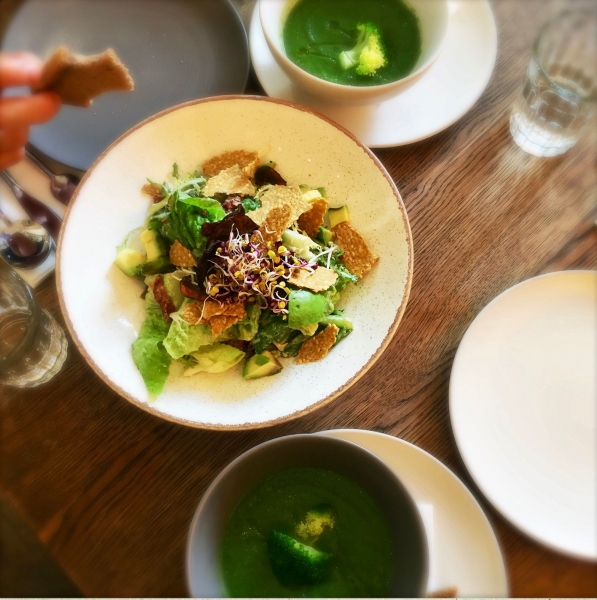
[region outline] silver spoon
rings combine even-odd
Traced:
[[[0,221],[4,226],[0,233],[0,257],[9,265],[15,268],[26,269],[32,269],[43,263],[47,258],[53,246],[51,238],[47,231],[40,225],[28,219],[19,220],[12,222],[0,211]]]
[[[62,219],[48,206],[36,198],[26,192],[6,170],[0,172],[0,178],[6,182],[17,200],[31,219],[46,229],[57,245],[59,234],[62,223]]]
[[[42,162],[27,149],[26,150],[26,158],[50,179],[50,190],[53,196],[64,204],[67,205],[76,189],[78,182],[74,176],[68,175],[57,175],[46,165]]]

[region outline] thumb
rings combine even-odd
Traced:
[[[27,52],[20,52],[16,53],[0,53],[0,88],[14,86],[32,85],[39,81],[41,74],[43,63],[37,56]]]

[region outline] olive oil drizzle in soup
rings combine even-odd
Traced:
[[[283,27],[283,41],[287,56],[302,69],[320,78],[339,84],[361,86],[381,85],[401,79],[413,71],[421,52],[421,36],[418,18],[412,9],[402,0],[300,0],[289,12]],[[373,23],[380,31],[387,64],[372,75],[358,75],[355,68],[344,70],[340,65],[339,56],[343,51],[352,49],[356,44],[358,33],[356,28],[359,23]]]
[[[235,510],[225,531],[221,556],[223,575],[228,594],[233,597],[383,597],[388,594],[392,563],[392,545],[388,527],[380,510],[366,491],[349,478],[328,470],[315,468],[291,468],[275,473],[249,492],[241,501]],[[268,537],[275,531],[299,539],[297,528],[309,511],[322,504],[331,506],[335,514],[333,527],[310,544],[315,550],[332,554],[331,568],[323,580],[309,585],[284,586],[275,576],[268,551]]]

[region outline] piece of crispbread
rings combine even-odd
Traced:
[[[239,194],[248,196],[252,196],[255,192],[254,186],[238,165],[236,164],[221,171],[215,176],[209,179],[202,192],[204,196],[212,197],[217,194]]]
[[[235,150],[226,152],[210,159],[202,164],[203,174],[212,177],[217,175],[222,171],[236,165],[238,165],[246,176],[252,178],[259,164],[259,156],[257,152],[242,150]]]
[[[228,328],[248,316],[242,303],[226,304],[222,304],[212,299],[208,299],[203,302],[197,302],[187,305],[183,311],[182,317],[192,325],[199,324],[208,324],[214,335],[218,336]]]
[[[303,343],[297,355],[296,360],[297,364],[302,364],[319,361],[325,357],[333,346],[336,340],[339,329],[336,325],[328,325],[323,331]]]
[[[361,279],[371,270],[380,257],[371,251],[363,237],[350,226],[348,222],[341,222],[332,229],[335,236],[334,240],[337,245],[344,251],[343,260],[347,268]]]
[[[322,291],[326,290],[336,283],[338,276],[335,271],[319,266],[315,271],[311,272],[305,269],[298,269],[294,270],[289,279],[289,283],[301,288],[306,288],[316,293]]]
[[[264,242],[275,242],[281,239],[284,232],[293,222],[291,211],[291,208],[287,205],[273,208],[268,214],[266,218],[260,226],[259,231]]]
[[[323,198],[318,198],[311,203],[311,208],[299,216],[298,223],[299,227],[306,232],[309,236],[313,238],[318,234],[320,225],[323,225],[325,215],[328,209],[328,202]]]
[[[114,91],[132,91],[134,87],[134,82],[127,69],[111,48],[100,54],[85,56],[74,54],[64,46],[60,46],[50,57],[46,62],[43,68],[39,84],[32,87],[33,92],[48,91],[56,92],[61,98],[64,104],[85,107],[91,106],[94,98],[105,92]]]
[[[189,249],[184,246],[176,239],[170,249],[169,254],[170,261],[173,265],[181,267],[193,267],[197,265],[197,263],[193,255]]]
[[[260,225],[264,222],[271,210],[277,207],[288,206],[291,211],[291,223],[297,220],[299,216],[311,208],[311,205],[302,199],[302,194],[299,187],[285,186],[278,186],[273,186],[263,193],[261,197],[261,207],[246,214],[257,224]]]

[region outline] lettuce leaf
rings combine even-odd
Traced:
[[[164,347],[170,356],[174,359],[178,359],[197,350],[202,346],[214,343],[216,339],[210,327],[206,324],[192,325],[181,318],[173,320],[166,338],[163,343]]]
[[[338,249],[332,253],[330,260],[329,267],[328,266],[328,255],[320,256],[318,259],[318,263],[322,266],[327,267],[337,272],[338,278],[333,287],[334,294],[339,294],[346,288],[349,283],[357,283],[360,278],[349,271],[341,261],[342,251]]]
[[[184,376],[190,376],[201,372],[216,373],[221,373],[231,368],[240,362],[245,357],[245,352],[226,344],[215,343],[210,345],[200,347],[197,351],[190,355],[197,361],[197,365],[185,371]]]
[[[222,220],[227,214],[219,202],[214,199],[191,196],[183,191],[176,191],[170,200],[167,207],[157,212],[149,218],[148,228],[157,231],[171,243],[177,240],[191,251],[197,259],[204,253],[207,238],[201,232],[202,225],[207,222],[214,222]]]
[[[262,310],[254,304],[246,304],[245,308],[247,312],[247,317],[240,321],[223,332],[218,340],[234,339],[246,341],[252,341],[257,333],[259,328],[259,321]]]
[[[293,333],[293,330],[288,327],[288,322],[282,319],[282,315],[277,315],[266,309],[261,316],[259,325],[259,329],[253,340],[253,345],[256,353],[261,354],[268,346],[274,342],[282,344],[286,343]]]
[[[261,201],[258,199],[250,197],[247,197],[243,199],[242,198],[241,203],[246,213],[253,211],[261,207]]]
[[[134,362],[141,374],[147,388],[151,394],[158,395],[162,392],[165,383],[168,376],[171,363],[171,358],[165,349],[162,342],[167,336],[170,326],[163,317],[160,306],[155,299],[152,291],[148,290],[145,300],[146,306],[146,317],[137,340],[132,345],[132,354]]]

